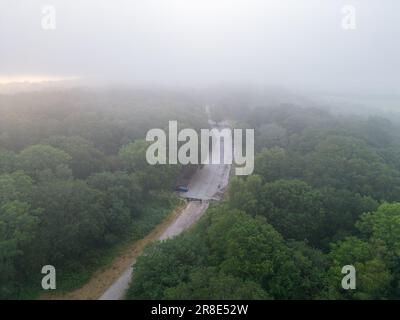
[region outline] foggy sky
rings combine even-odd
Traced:
[[[390,93],[400,92],[400,1],[394,0],[211,0],[0,0],[0,78],[14,77],[19,75],[46,76],[58,78],[77,77],[91,81],[149,84],[186,85],[243,84],[283,85],[292,88],[302,88],[320,90],[351,91]],[[356,6],[357,30],[344,31],[341,26],[342,15],[341,8],[347,4]],[[56,30],[43,30],[41,26],[43,5],[53,5],[56,10]]]

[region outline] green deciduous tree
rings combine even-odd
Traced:
[[[147,149],[150,144],[143,140],[138,140],[121,148],[119,155],[126,170],[131,173],[135,173],[139,180],[145,191],[173,188],[181,167],[180,165],[172,165],[162,164],[150,165],[146,159],[146,153]]]
[[[198,300],[206,299],[209,300],[239,299],[256,300],[262,299],[262,300],[271,298],[261,287],[260,285],[255,282],[236,277],[219,272],[217,268],[211,267],[206,267],[194,270],[190,273],[188,282],[181,282],[178,286],[166,289],[164,297],[167,299]]]
[[[56,174],[63,170],[70,163],[71,157],[67,153],[63,151],[48,145],[34,145],[27,148],[20,152],[18,156],[18,161],[19,167],[29,175],[35,179],[39,178],[43,175]]]
[[[28,244],[35,239],[39,220],[40,211],[32,209],[29,204],[18,201],[11,201],[4,204],[0,207],[0,298],[5,298],[12,292],[13,288],[16,284],[17,278],[16,270],[21,268],[17,262],[17,257],[20,261],[24,261],[25,250],[26,250]]]
[[[354,237],[349,237],[332,245],[332,249],[329,255],[332,260],[332,265],[328,274],[329,284],[327,298],[340,299],[378,299],[388,297],[390,293],[390,288],[392,277],[390,272],[382,257],[386,249],[383,247],[378,247]],[[344,290],[341,285],[342,278],[346,275],[341,273],[342,269],[346,265],[351,265],[355,267],[356,273],[356,290]]]
[[[323,238],[322,229],[324,224],[325,212],[322,195],[318,190],[314,189],[304,182],[297,180],[280,180],[270,183],[268,183],[264,186],[262,196],[261,195],[263,210],[268,222],[272,224],[286,239],[307,240],[316,245]]]

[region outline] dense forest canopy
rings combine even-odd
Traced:
[[[237,127],[255,129],[256,158],[254,175],[246,177],[234,177],[231,181],[226,199],[222,203],[213,205],[197,227],[174,239],[151,246],[137,262],[128,296],[132,299],[395,299],[400,297],[400,237],[400,168],[397,155],[400,151],[400,127],[396,118],[389,119],[372,115],[357,116],[333,114],[322,108],[302,106],[264,104],[257,99],[241,106],[221,103],[212,110],[214,117],[229,117]],[[342,290],[342,267],[346,265],[353,265],[357,272],[357,290]]]
[[[181,166],[151,166],[144,160],[147,144],[144,138],[149,128],[165,128],[171,118],[179,121],[180,125],[197,129],[207,127],[207,120],[203,106],[191,97],[176,91],[163,91],[108,89],[100,90],[73,89],[65,91],[34,92],[0,96],[0,298],[29,297],[36,294],[40,286],[41,266],[49,264],[56,266],[58,272],[59,286],[66,289],[76,286],[89,276],[90,272],[103,255],[105,250],[127,238],[138,239],[144,236],[169,213],[177,201],[172,195],[172,190],[181,171]]]
[[[249,177],[232,177],[224,202],[212,205],[196,227],[171,240],[153,244],[137,261],[128,297],[134,299],[389,299],[400,298],[400,120],[379,115],[356,116],[335,114],[295,96],[287,96],[280,102],[279,94],[239,91],[233,96],[224,91],[188,92],[166,90],[122,89],[73,89],[67,90],[0,95],[0,298],[38,297],[41,266],[48,264],[56,265],[60,289],[67,290],[83,284],[99,264],[105,252],[125,239],[140,239],[156,226],[178,203],[172,192],[183,166],[150,166],[145,162],[146,132],[152,128],[167,128],[169,120],[177,120],[180,126],[198,129],[208,127],[205,104],[211,101],[211,117],[215,120],[228,119],[235,128],[255,128],[255,172]],[[341,290],[342,266],[351,264],[357,269],[357,290]],[[288,103],[288,97],[299,104]]]

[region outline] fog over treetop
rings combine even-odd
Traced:
[[[27,75],[34,77],[80,77],[89,81],[121,83],[175,85],[245,84],[278,85],[301,89],[389,93],[399,92],[400,51],[399,47],[400,23],[397,18],[400,11],[400,2],[393,0],[335,1],[299,0],[139,0],[127,1],[93,0],[79,1],[1,0],[0,21],[0,77],[4,79]],[[355,5],[357,28],[353,30],[344,30],[341,25],[343,15],[341,11],[344,5]],[[56,30],[42,30],[42,8],[46,4],[56,8]]]

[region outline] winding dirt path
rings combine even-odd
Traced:
[[[204,166],[196,172],[189,185],[189,192],[180,195],[189,199],[197,199],[202,201],[191,201],[176,209],[164,222],[159,225],[149,234],[144,238],[126,247],[114,260],[111,264],[102,268],[94,274],[90,281],[80,288],[69,293],[63,294],[58,294],[50,293],[42,296],[41,299],[58,299],[91,300],[95,299],[106,300],[117,300],[124,299],[127,290],[132,276],[132,266],[136,261],[137,257],[141,255],[145,247],[152,242],[156,240],[164,240],[176,236],[189,228],[197,222],[207,209],[211,200],[219,200],[228,183],[231,169],[231,164],[208,164]],[[221,144],[220,150],[215,150],[221,160],[223,157],[223,148]]]
[[[152,242],[160,238],[177,219],[186,208],[186,204],[184,204],[175,209],[166,219],[144,238],[124,247],[114,260],[108,265],[98,270],[86,284],[80,288],[68,293],[63,294],[52,292],[47,293],[41,296],[40,299],[45,300],[92,300],[99,299],[106,290],[113,285],[124,272],[131,267],[131,266],[139,255],[140,256],[146,246]]]

